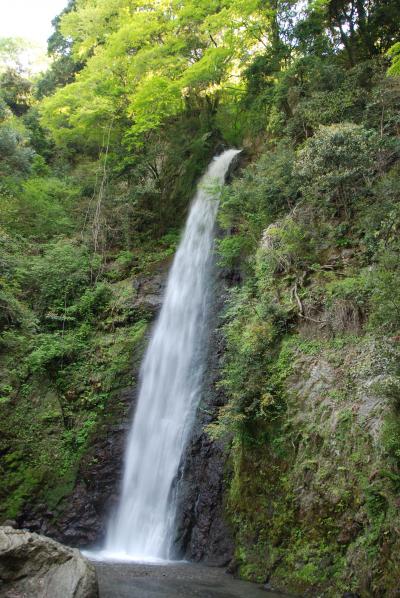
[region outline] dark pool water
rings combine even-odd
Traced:
[[[236,580],[221,569],[186,563],[176,563],[164,565],[133,564],[96,562],[95,564],[99,580],[100,598],[260,598],[284,598],[284,595],[265,590],[263,586],[242,581]]]

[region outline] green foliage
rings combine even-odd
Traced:
[[[376,387],[359,379],[366,374],[377,381],[386,371],[386,355],[374,370],[365,342],[379,343],[388,336],[396,344],[398,332],[398,151],[395,139],[398,131],[398,86],[395,79],[385,78],[385,66],[380,59],[372,59],[380,42],[371,40],[378,28],[375,5],[370,30],[356,33],[341,26],[348,18],[340,6],[321,2],[307,7],[305,19],[299,18],[293,32],[298,37],[294,54],[267,50],[246,70],[247,91],[239,101],[241,129],[257,152],[257,158],[240,175],[222,197],[219,221],[227,235],[218,244],[221,265],[232,268],[242,283],[232,290],[222,329],[226,343],[220,383],[228,401],[208,429],[212,437],[230,439],[231,472],[227,508],[235,534],[240,575],[257,582],[269,577],[272,585],[296,592],[335,596],[347,591],[360,591],[366,571],[373,581],[366,592],[389,587],[384,573],[393,567],[383,549],[387,537],[394,541],[398,519],[395,495],[398,490],[397,417],[390,413],[377,442],[368,423],[380,421],[378,413],[399,404],[396,383]],[[368,405],[373,396],[379,407],[365,419],[358,411],[360,401]],[[355,9],[354,18],[364,26],[363,18]],[[346,358],[355,370],[348,373]],[[349,360],[356,346],[360,353]]]
[[[86,247],[69,241],[59,241],[48,244],[44,248],[43,256],[32,257],[29,270],[26,274],[25,282],[29,287],[29,293],[34,307],[41,316],[61,316],[85,290],[90,280],[91,266],[90,256]]]
[[[232,236],[226,236],[218,241],[218,245],[219,265],[233,269],[239,265],[242,261],[244,256],[251,250],[252,245],[250,239],[243,234],[236,234]]]
[[[9,68],[20,68],[20,55],[22,51],[26,50],[26,41],[21,38],[1,37],[0,40],[0,73],[2,73]]]
[[[70,146],[83,143],[92,149],[99,140],[91,128],[94,121],[104,126],[112,120],[117,128],[128,118],[134,118],[129,128],[129,139],[142,146],[148,132],[163,125],[188,107],[214,114],[218,107],[219,100],[227,88],[235,88],[234,77],[250,62],[252,54],[258,51],[259,40],[265,38],[273,26],[273,15],[264,10],[263,4],[257,0],[246,4],[238,0],[231,0],[226,4],[203,3],[199,8],[195,2],[187,2],[183,5],[172,4],[167,12],[157,2],[151,2],[144,12],[140,6],[127,10],[126,0],[116,0],[110,5],[98,0],[92,5],[78,4],[75,10],[67,12],[61,19],[60,29],[64,39],[73,39],[72,53],[76,61],[84,60],[86,64],[76,80],[44,101],[42,107],[44,121],[52,130],[60,143]]]
[[[47,174],[47,170],[43,163],[35,160],[33,167],[38,172],[42,171],[42,176],[38,176],[32,177],[19,184],[9,188],[8,196],[4,197],[3,211],[0,217],[0,223],[6,229],[13,232],[38,241],[45,241],[57,235],[64,235],[72,232],[74,227],[71,217],[78,192],[77,188],[60,179],[56,178],[43,176]]]
[[[40,99],[53,93],[57,88],[62,87],[72,82],[76,73],[83,67],[83,63],[74,59],[71,52],[71,40],[63,35],[61,31],[61,21],[63,16],[71,12],[75,8],[76,0],[70,0],[62,12],[53,19],[52,24],[55,30],[48,40],[48,54],[53,58],[50,68],[41,74],[36,82],[35,89],[36,96]]]
[[[239,234],[242,240],[237,242],[241,250],[252,249],[257,246],[262,231],[284,211],[295,205],[298,193],[296,185],[296,178],[293,174],[293,151],[291,147],[283,143],[276,148],[262,154],[258,161],[245,170],[243,178],[237,180],[223,193],[219,215],[219,221],[224,228],[234,228]],[[235,249],[233,240],[227,241],[223,240],[221,245],[222,253],[225,248],[231,251]]]
[[[0,280],[0,331],[12,327],[20,327],[26,325],[31,322],[29,313],[24,304],[15,297],[14,290],[11,286],[1,279]]]
[[[31,91],[32,85],[30,81],[22,76],[18,70],[9,68],[4,72],[0,74],[0,94],[2,99],[15,116],[22,116],[29,110],[31,97]]]
[[[395,347],[400,326],[398,235],[400,230],[398,149],[399,111],[398,59],[399,9],[395,1],[364,3],[312,2],[308,4],[233,0],[133,3],[129,0],[71,0],[54,22],[55,30],[49,41],[51,68],[31,82],[19,63],[20,43],[0,39],[0,372],[0,436],[1,516],[17,517],[26,503],[47,505],[62,514],[62,500],[73,488],[80,459],[121,415],[120,390],[132,384],[132,358],[140,360],[149,314],[135,302],[136,277],[151,277],[173,254],[196,180],[221,142],[246,148],[240,158],[251,162],[223,193],[218,220],[225,233],[218,243],[219,262],[238,284],[231,292],[220,328],[226,344],[219,386],[227,401],[209,430],[213,437],[231,440],[231,477],[227,474],[227,509],[236,538],[239,573],[249,579],[286,583],[294,593],[333,596],[354,590],[368,577],[365,595],[386,595],[396,581],[399,470],[396,374],[389,383],[379,383],[389,358],[386,354],[374,365],[371,348],[386,339]],[[390,408],[378,438],[377,412],[367,410],[376,403],[379,412]],[[392,66],[386,76],[388,48]],[[360,404],[369,412],[363,420]]]
[[[366,306],[369,297],[368,280],[366,273],[361,273],[359,276],[343,278],[327,283],[326,290],[327,301],[328,305],[338,299],[343,300],[351,301],[358,305],[361,308]]]
[[[388,74],[394,76],[398,76],[400,73],[400,42],[396,42],[393,46],[392,45],[388,52],[388,56],[391,58],[392,64],[388,71]]]
[[[35,338],[35,345],[26,362],[28,367],[29,371],[34,373],[38,372],[42,373],[58,365],[67,363],[78,355],[85,347],[85,337],[87,333],[87,327],[66,333],[56,333],[37,335]]]
[[[370,293],[370,298],[371,312],[369,322],[369,327],[382,333],[397,333],[400,329],[400,274],[398,266],[398,251],[390,251],[382,254],[377,265],[368,273],[368,281]]]
[[[247,285],[232,293],[228,309],[225,315],[224,331],[227,347],[221,384],[230,399],[227,405],[221,408],[217,422],[208,428],[214,437],[224,437],[234,432],[243,440],[251,441],[253,434],[252,428],[260,422],[268,422],[277,418],[285,408],[285,402],[281,386],[282,381],[289,371],[289,365],[283,357],[275,371],[273,366],[275,353],[279,351],[280,340],[288,326],[288,310],[275,299],[272,294],[266,293],[264,287],[260,290]]]
[[[13,119],[9,119],[2,123],[0,121],[0,174],[4,177],[12,175],[25,175],[29,173],[31,169],[33,160],[35,153],[31,147],[27,145],[28,137],[26,131],[23,127]],[[2,182],[0,192],[2,195],[7,193],[7,186]]]
[[[135,122],[133,133],[139,135],[145,132],[158,127],[169,118],[181,111],[182,107],[182,97],[176,84],[162,77],[152,76],[144,81],[135,95],[130,105],[130,112],[134,118]],[[151,103],[152,109],[150,114],[148,108]]]
[[[384,426],[382,432],[382,443],[385,450],[391,458],[396,467],[397,471],[400,464],[400,436],[399,434],[400,424],[398,416],[395,412],[384,422]],[[397,478],[396,482],[399,483],[399,479]],[[392,479],[393,481],[393,474]]]
[[[110,286],[104,283],[97,283],[92,287],[86,288],[83,294],[79,298],[76,303],[67,309],[66,314],[68,318],[75,316],[77,316],[85,321],[89,321],[105,312],[113,295],[113,292]]]
[[[301,187],[303,194],[315,202],[321,201],[321,196],[326,204],[347,209],[367,191],[376,168],[378,138],[376,132],[366,130],[361,126],[349,123],[342,123],[341,125],[321,126],[317,133],[307,141],[304,147],[299,153],[295,168],[302,182]]]
[[[297,222],[292,217],[286,217],[268,226],[264,231],[260,247],[257,253],[257,273],[259,281],[265,288],[270,284],[272,275],[279,273],[287,273],[295,271],[299,271],[315,261],[314,241],[310,233],[310,230],[305,227],[303,223]]]
[[[327,283],[326,288],[326,302],[329,307],[338,301],[346,302],[362,312],[368,319],[367,329],[377,334],[395,334],[400,330],[399,305],[399,293],[400,275],[398,267],[398,252],[394,249],[381,251],[377,254],[375,263],[367,268],[360,270],[356,276],[350,276]]]

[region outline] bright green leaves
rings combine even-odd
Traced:
[[[46,245],[42,256],[36,256],[31,262],[30,269],[27,273],[25,283],[29,289],[29,294],[37,312],[50,319],[54,316],[61,316],[65,311],[85,290],[88,286],[90,281],[90,257],[86,247],[73,242],[60,240]]]
[[[388,74],[394,76],[399,76],[400,74],[400,42],[397,42],[389,49],[388,54],[392,61],[392,64],[388,71]]]
[[[209,47],[204,53],[201,59],[188,68],[184,74],[181,81],[184,87],[188,87],[200,90],[206,89],[210,86],[219,84],[226,73],[231,56],[231,52],[229,48],[221,47]]]
[[[78,196],[78,189],[55,177],[31,177],[18,185],[9,183],[9,193],[0,196],[2,206],[0,218],[0,226],[4,226],[5,230],[12,232],[37,241],[44,241],[55,235],[64,234],[72,231],[74,227],[69,213]]]
[[[81,147],[89,151],[100,147],[104,136],[104,131],[108,127],[113,115],[115,108],[111,97],[97,93],[98,82],[92,79],[84,81],[78,81],[63,88],[53,95],[47,98],[42,102],[41,109],[43,124],[52,131],[55,141],[61,145]]]
[[[71,38],[75,41],[73,47],[75,58],[80,59],[84,59],[88,58],[99,44],[103,44],[111,32],[115,31],[118,27],[124,15],[124,12],[131,3],[127,0],[77,0],[77,10],[72,11],[64,15],[61,22],[61,32],[67,38]]]
[[[145,80],[139,87],[130,105],[130,110],[134,119],[133,134],[139,134],[145,132],[151,129],[156,128],[169,117],[178,113],[182,108],[182,96],[178,85],[164,77],[155,75]]]
[[[141,136],[158,127],[185,109],[188,97],[204,110],[213,110],[221,97],[226,97],[225,89],[240,87],[241,73],[258,52],[264,51],[274,13],[259,0],[220,0],[179,2],[175,0],[166,1],[90,0],[78,0],[76,9],[62,16],[61,29],[63,35],[73,40],[73,52],[76,58],[87,63],[74,82],[60,90],[43,104],[44,123],[54,132],[57,143],[79,149],[94,148],[100,144],[104,128],[110,120],[124,122],[124,138],[133,138],[141,146]]]

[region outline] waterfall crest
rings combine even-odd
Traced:
[[[192,204],[183,235],[169,274],[164,300],[141,367],[138,401],[126,448],[124,471],[120,501],[116,512],[109,523],[104,554],[120,558],[129,558],[139,560],[168,559],[172,540],[176,506],[171,491],[192,425],[199,400],[204,361],[204,343],[208,311],[207,292],[210,286],[215,223],[218,201],[204,187],[205,182],[212,181],[223,184],[230,163],[239,150],[227,150],[212,161],[200,182]]]

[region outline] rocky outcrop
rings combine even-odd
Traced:
[[[72,493],[67,497],[63,501],[55,511],[49,510],[45,504],[33,505],[28,504],[18,522],[19,527],[23,527],[51,537],[70,546],[84,547],[101,542],[105,535],[108,516],[117,498],[119,481],[122,475],[123,457],[126,433],[129,428],[130,413],[135,401],[135,389],[126,389],[119,395],[119,405],[123,419],[119,424],[107,425],[93,440],[89,449],[82,457],[75,486]]]
[[[187,449],[178,490],[179,495],[177,517],[177,528],[175,542],[178,554],[189,560],[202,561],[209,565],[218,566],[225,566],[232,560],[234,548],[231,532],[225,518],[223,501],[225,490],[224,476],[227,458],[227,454],[219,443],[212,441],[202,427],[204,412],[198,419],[191,441]],[[204,417],[207,421],[212,416],[208,415]]]
[[[171,262],[170,258],[167,259],[161,263],[152,275],[144,275],[137,277],[134,281],[133,285],[135,292],[135,296],[133,300],[135,310],[139,310],[150,317],[154,317],[158,312],[161,306],[166,284],[167,273]]]
[[[358,594],[363,597],[399,597],[400,568],[395,556],[400,550],[399,528],[400,514],[398,475],[400,361],[397,342],[360,335],[310,341],[299,334],[285,340],[275,366],[281,380],[280,395],[275,395],[284,407],[283,419],[269,421],[265,418],[257,439],[233,454],[235,476],[229,492],[228,508],[234,527],[238,571],[241,576],[254,580],[267,580],[270,587],[303,596],[337,597]]]
[[[94,567],[84,558],[78,550],[66,547],[48,538],[24,531],[16,530],[11,527],[0,527],[0,596],[7,598],[96,598],[98,594],[96,575]]]

